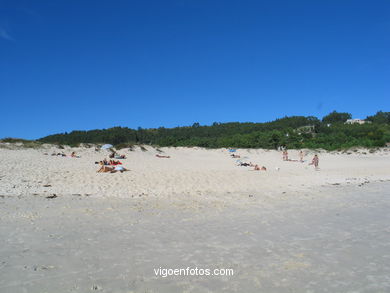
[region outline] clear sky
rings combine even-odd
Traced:
[[[333,110],[351,112],[355,118],[363,118],[379,110],[390,111],[390,1],[384,0],[270,1],[252,0],[117,0],[113,1],[53,0],[30,1],[0,0],[0,137],[38,138],[50,134],[74,130],[84,130],[120,126],[149,128],[162,126],[169,127],[188,125],[198,122],[202,125],[217,122],[241,121],[262,122],[290,115],[313,115],[321,117]]]

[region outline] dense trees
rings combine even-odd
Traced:
[[[289,148],[322,148],[330,150],[356,146],[373,147],[381,146],[390,141],[390,112],[380,112],[367,118],[373,123],[360,125],[356,124],[348,125],[343,123],[352,116],[348,113],[339,113],[334,111],[320,120],[313,116],[305,117],[301,116],[285,117],[271,122],[261,123],[240,123],[236,122],[226,123],[214,123],[210,126],[202,126],[196,122],[191,126],[171,128],[146,129],[140,128],[136,130],[125,127],[116,127],[108,129],[85,131],[75,131],[68,133],[51,135],[40,139],[41,142],[75,145],[81,143],[110,143],[116,145],[149,144],[164,146],[197,146],[210,148],[227,147],[260,148],[274,149],[280,146],[285,146]]]
[[[385,123],[389,124],[390,122],[390,112],[386,112],[378,111],[375,115],[366,117],[368,118],[366,119],[375,123]]]
[[[323,117],[322,122],[327,123],[343,123],[352,118],[352,116],[350,113],[342,112],[338,112],[334,111],[329,114]]]

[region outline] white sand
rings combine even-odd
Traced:
[[[307,166],[313,154],[305,156],[306,163],[282,161],[280,152],[259,150],[237,150],[244,160],[266,166],[268,172],[250,171],[254,168],[236,166],[237,159],[231,158],[226,150],[211,150],[183,148],[163,148],[164,155],[170,155],[171,159],[160,159],[155,157],[157,151],[149,146],[145,153],[139,149],[135,151],[121,151],[129,157],[122,164],[132,171],[120,174],[104,174],[96,173],[98,166],[93,163],[101,160],[109,153],[105,151],[96,152],[94,148],[86,149],[67,149],[14,150],[0,149],[0,156],[2,163],[0,167],[1,181],[0,193],[18,195],[53,193],[62,195],[77,194],[89,194],[95,196],[113,197],[156,196],[160,198],[174,198],[178,199],[189,196],[191,199],[199,196],[229,199],[240,193],[267,196],[277,195],[285,191],[299,191],[334,183],[357,183],[390,179],[389,165],[390,161],[390,152],[383,151],[375,154],[320,154],[320,171],[315,172],[313,166]],[[49,156],[53,152],[64,152],[69,155],[74,150],[81,158],[58,157]],[[297,151],[290,151],[290,158],[298,159]],[[42,154],[48,152],[48,157]],[[44,188],[43,185],[52,185]]]
[[[248,167],[238,167],[226,150],[213,150],[174,148],[162,149],[171,159],[155,158],[156,150],[148,146],[148,151],[121,152],[129,157],[122,163],[131,171],[122,173],[96,173],[98,166],[93,163],[104,158],[105,151],[95,152],[94,148],[76,150],[81,159],[49,156],[53,151],[71,153],[71,149],[59,150],[48,146],[47,149],[0,149],[0,218],[0,292],[203,292],[390,292],[390,153],[385,150],[372,154],[362,150],[349,155],[320,153],[320,170],[316,171],[307,163],[283,162],[279,152],[259,150],[237,150],[241,157],[267,167],[267,172],[253,171]],[[155,276],[153,268],[234,268],[234,277],[208,277],[180,276],[163,278]],[[297,152],[290,151],[290,158],[298,159]],[[47,199],[53,193],[57,198]]]

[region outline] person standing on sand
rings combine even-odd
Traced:
[[[309,165],[314,165],[316,170],[317,168],[318,170],[319,162],[319,158],[317,154],[315,154],[312,160],[312,163]]]
[[[303,162],[304,156],[304,154],[302,150],[299,152],[300,162]]]
[[[289,151],[285,150],[283,152],[283,159],[284,161],[288,161],[289,160],[288,157],[288,152]]]

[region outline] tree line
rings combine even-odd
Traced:
[[[289,148],[321,148],[329,150],[343,149],[353,147],[383,147],[390,139],[390,112],[380,111],[365,119],[371,123],[360,124],[345,124],[346,120],[351,119],[351,113],[333,111],[321,119],[313,116],[298,116],[286,117],[263,123],[238,122],[222,123],[215,122],[211,125],[205,127],[196,122],[191,126],[168,128],[163,127],[150,129],[133,129],[125,127],[115,127],[107,129],[83,131],[77,130],[67,133],[54,134],[39,139],[40,142],[74,146],[83,143],[110,143],[118,148],[127,147],[137,144],[145,144],[161,146],[181,146],[190,147],[194,146],[210,148],[232,147],[237,148],[257,148],[274,149],[281,146]]]

